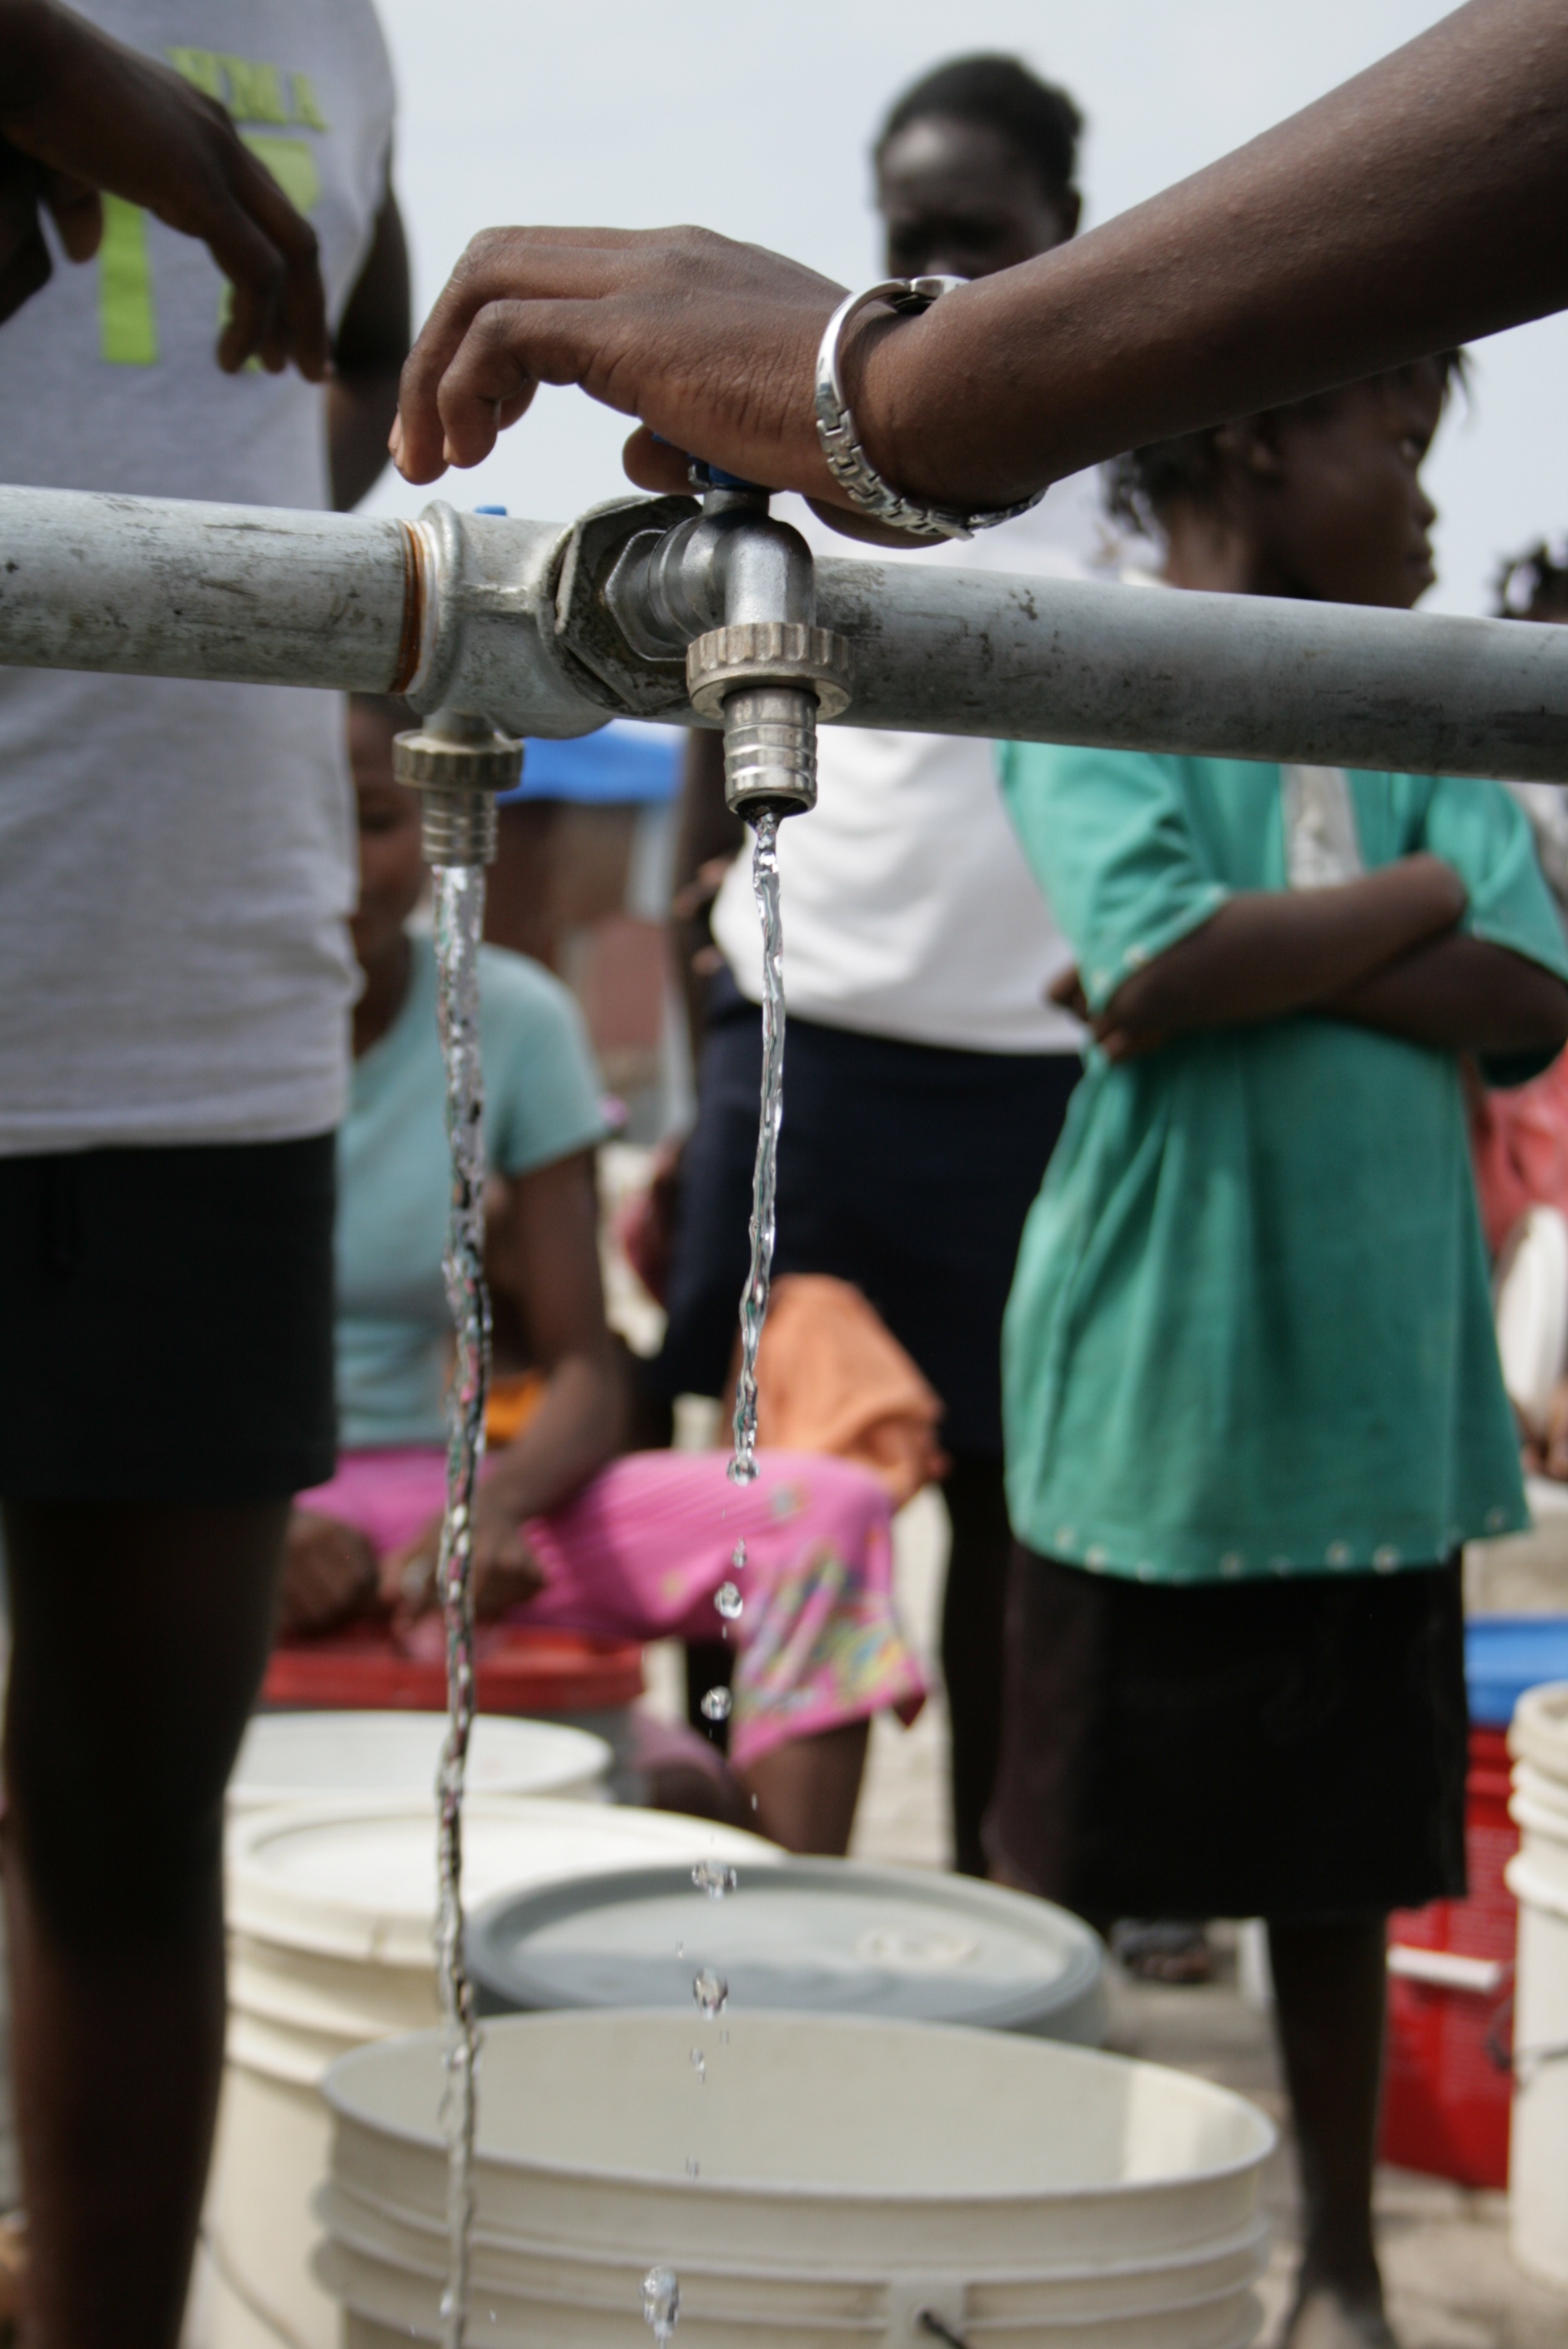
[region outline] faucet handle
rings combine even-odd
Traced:
[[[760,485],[734,475],[698,459],[690,459],[688,462],[688,479],[693,488],[698,492],[719,491],[735,491],[750,492],[765,498],[772,494]]]

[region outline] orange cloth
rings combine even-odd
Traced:
[[[1565,1051],[1542,1075],[1521,1088],[1484,1093],[1471,1118],[1471,1149],[1484,1232],[1490,1251],[1495,1258],[1517,1220],[1533,1205],[1551,1206],[1568,1216],[1568,1055]]]
[[[493,1378],[487,1401],[485,1429],[487,1449],[499,1449],[513,1440],[532,1417],[544,1398],[547,1382],[539,1371],[531,1370]]]
[[[878,1476],[898,1507],[946,1472],[949,1464],[934,1440],[944,1404],[855,1286],[827,1275],[790,1275],[775,1281],[758,1352],[758,1447],[831,1454],[858,1463]]]

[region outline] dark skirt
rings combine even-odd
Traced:
[[[1077,1053],[1010,1054],[935,1047],[837,1029],[791,1016],[787,1030],[783,1120],[779,1154],[775,1274],[830,1274],[859,1287],[944,1402],[943,1444],[954,1454],[1001,1455],[1000,1330],[1025,1219],[1037,1195],[1082,1066]],[[719,1394],[731,1371],[739,1295],[746,1277],[760,1073],[760,1014],[725,977],[716,986],[700,1070],[697,1123],[685,1148],[665,1348],[646,1373],[653,1392]]]
[[[1104,1923],[1121,1917],[1306,1919],[1362,1916],[1463,1894],[1467,1725],[1460,1562],[1403,1571],[1195,1586],[1149,1585],[1068,1565],[1016,1549],[1009,1610],[1003,1759],[986,1836],[1008,1878]]]

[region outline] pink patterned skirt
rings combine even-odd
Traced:
[[[648,1452],[614,1461],[567,1504],[527,1524],[527,1540],[547,1579],[545,1588],[509,1619],[638,1640],[729,1638],[737,1648],[729,1751],[741,1768],[778,1744],[892,1709],[909,1723],[925,1697],[926,1681],[898,1625],[892,1601],[890,1503],[882,1486],[863,1469],[826,1454],[762,1453],[752,1485],[731,1485],[723,1453]],[[345,1454],[331,1483],[299,1495],[297,1506],[356,1526],[383,1557],[410,1542],[443,1505],[444,1454],[438,1447],[413,1446]],[[715,1593],[728,1580],[739,1589],[743,1612],[727,1624],[715,1609]],[[747,1564],[736,1571],[732,1553],[743,1539]]]

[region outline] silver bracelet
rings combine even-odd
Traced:
[[[838,364],[844,330],[864,307],[879,302],[903,315],[919,315],[943,295],[969,281],[950,276],[932,275],[882,282],[841,302],[828,323],[817,356],[814,402],[820,440],[829,470],[858,512],[913,536],[928,540],[968,539],[975,532],[1017,517],[1038,504],[1046,491],[1003,509],[965,512],[915,503],[893,490],[874,469],[859,440],[851,413],[844,397]]]

